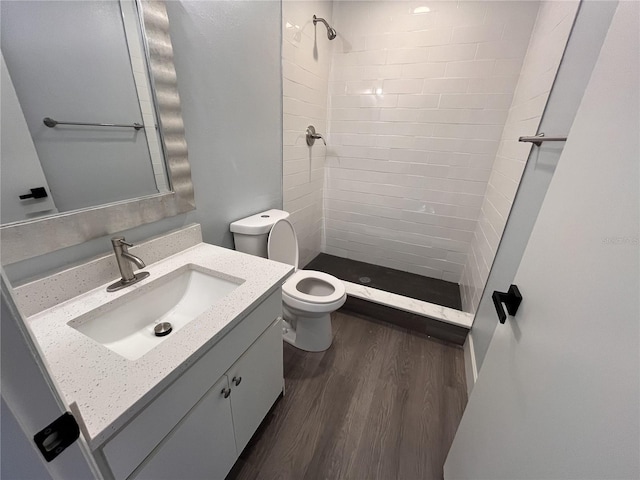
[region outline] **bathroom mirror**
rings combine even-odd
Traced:
[[[2,224],[0,228],[3,264],[12,263],[184,212],[195,208],[165,4],[161,1],[135,0],[80,2],[51,0],[31,2],[2,2],[2,164]]]

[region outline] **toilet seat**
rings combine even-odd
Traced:
[[[282,287],[283,294],[285,294],[292,299],[302,302],[314,304],[328,304],[333,303],[342,299],[346,292],[344,284],[338,279],[323,272],[307,270],[299,270],[290,277],[285,282]],[[327,285],[333,288],[333,292],[327,295],[315,295],[306,293],[300,290],[298,285],[305,280],[314,280]]]
[[[341,307],[346,299],[346,289],[342,281],[333,276],[322,272],[307,270],[298,270],[299,252],[297,238],[294,227],[288,219],[279,219],[273,226],[269,235],[267,251],[269,259],[292,265],[296,270],[293,275],[286,280],[282,286],[282,293],[283,301],[287,306],[309,313],[331,312]],[[309,290],[317,290],[316,294],[308,293]],[[325,294],[322,290],[333,290]]]

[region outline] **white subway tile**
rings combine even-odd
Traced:
[[[476,54],[476,50],[477,48],[475,44],[455,44],[451,45],[446,45],[429,47],[429,62],[447,62],[456,61],[473,60]]]
[[[538,10],[538,6],[539,2],[515,1],[498,1],[496,2],[487,2],[487,10],[485,20],[486,23],[492,23],[517,24],[521,25],[523,29],[527,27],[531,30],[532,23],[530,21],[531,18],[535,18]]]
[[[407,41],[409,45],[416,46],[428,46],[445,45],[450,43],[453,29],[452,27],[437,27],[426,30],[414,32],[407,34],[408,39]]]
[[[354,55],[356,56],[356,61],[358,65],[383,65],[387,63],[387,52],[383,50],[381,51],[368,51],[358,52]]]
[[[442,63],[417,63],[415,64],[406,64],[402,66],[402,78],[406,78],[411,79],[415,78],[419,79],[444,77],[446,64]],[[422,89],[422,81],[421,84],[421,89],[412,93],[419,93]],[[413,92],[404,92],[408,94]]]
[[[436,94],[453,93],[465,93],[468,88],[470,80],[465,78],[452,78],[440,79],[435,78],[431,79],[425,79],[423,89],[423,93],[427,94],[432,93]]]
[[[380,117],[378,118],[382,121],[391,122],[419,122],[423,116],[424,111],[420,109],[398,108],[393,109],[386,109],[380,112]]]
[[[516,86],[518,82],[518,75],[513,75],[513,76],[481,78],[469,79],[467,93],[484,93],[511,94],[515,91]]]
[[[437,11],[436,25],[443,25],[463,26],[468,25],[482,25],[484,21],[487,8],[486,2],[474,1],[461,1],[459,2],[439,2],[436,7]]]
[[[412,79],[407,80],[403,79],[397,80],[385,80],[384,83],[383,91],[385,94],[394,93],[422,93],[422,80]]]
[[[419,63],[423,63],[428,60],[429,52],[429,47],[420,47],[418,48],[395,49],[387,51],[387,64],[400,64]]]
[[[397,162],[415,162],[419,163],[422,162],[426,162],[428,154],[422,150],[415,150],[404,149],[400,150],[393,150],[390,155],[390,159]]]
[[[439,107],[444,109],[451,108],[478,109],[486,108],[487,104],[487,95],[483,94],[443,94],[441,97]]]
[[[499,59],[495,61],[495,66],[492,75],[495,76],[513,76],[518,75],[521,69],[522,65],[522,58],[512,58],[510,59]]]
[[[433,108],[437,107],[439,102],[440,96],[438,95],[399,95],[397,105],[400,108]]]
[[[475,60],[471,61],[451,62],[446,64],[445,77],[486,77],[491,75],[492,73],[496,75],[507,75],[510,73],[497,73],[497,68],[495,68],[495,60]]]
[[[528,44],[528,38],[523,41],[518,41],[514,40],[508,41],[503,40],[492,42],[480,43],[478,46],[475,59],[522,59],[527,48]]]
[[[457,44],[463,44],[485,42],[499,40],[502,36],[504,25],[505,24],[499,23],[469,26],[455,27],[453,30],[452,43]]]

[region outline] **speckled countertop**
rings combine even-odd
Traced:
[[[106,293],[107,284],[27,318],[53,376],[68,403],[77,402],[91,449],[97,448],[137,413],[166,386],[173,381],[272,292],[276,290],[293,271],[293,267],[220,247],[202,243],[149,266],[145,270],[151,274],[149,278],[117,292]],[[215,272],[222,278],[245,280],[240,286],[207,309],[204,313],[168,337],[156,347],[135,361],[128,360],[68,325],[71,320],[82,315],[84,321],[140,295],[153,288],[152,284],[162,276],[190,263]]]

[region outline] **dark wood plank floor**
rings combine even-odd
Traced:
[[[227,478],[232,479],[335,479],[372,480],[405,479],[409,480],[442,478],[444,461],[467,401],[462,349],[392,325],[339,311],[333,314],[334,343],[328,351],[319,353],[303,352],[285,344],[284,361],[286,395],[277,402]]]
[[[386,267],[321,253],[305,266],[305,270],[316,270],[328,273],[344,281],[363,285],[412,298],[456,309],[462,311],[460,288],[458,284],[434,278],[427,277]]]

